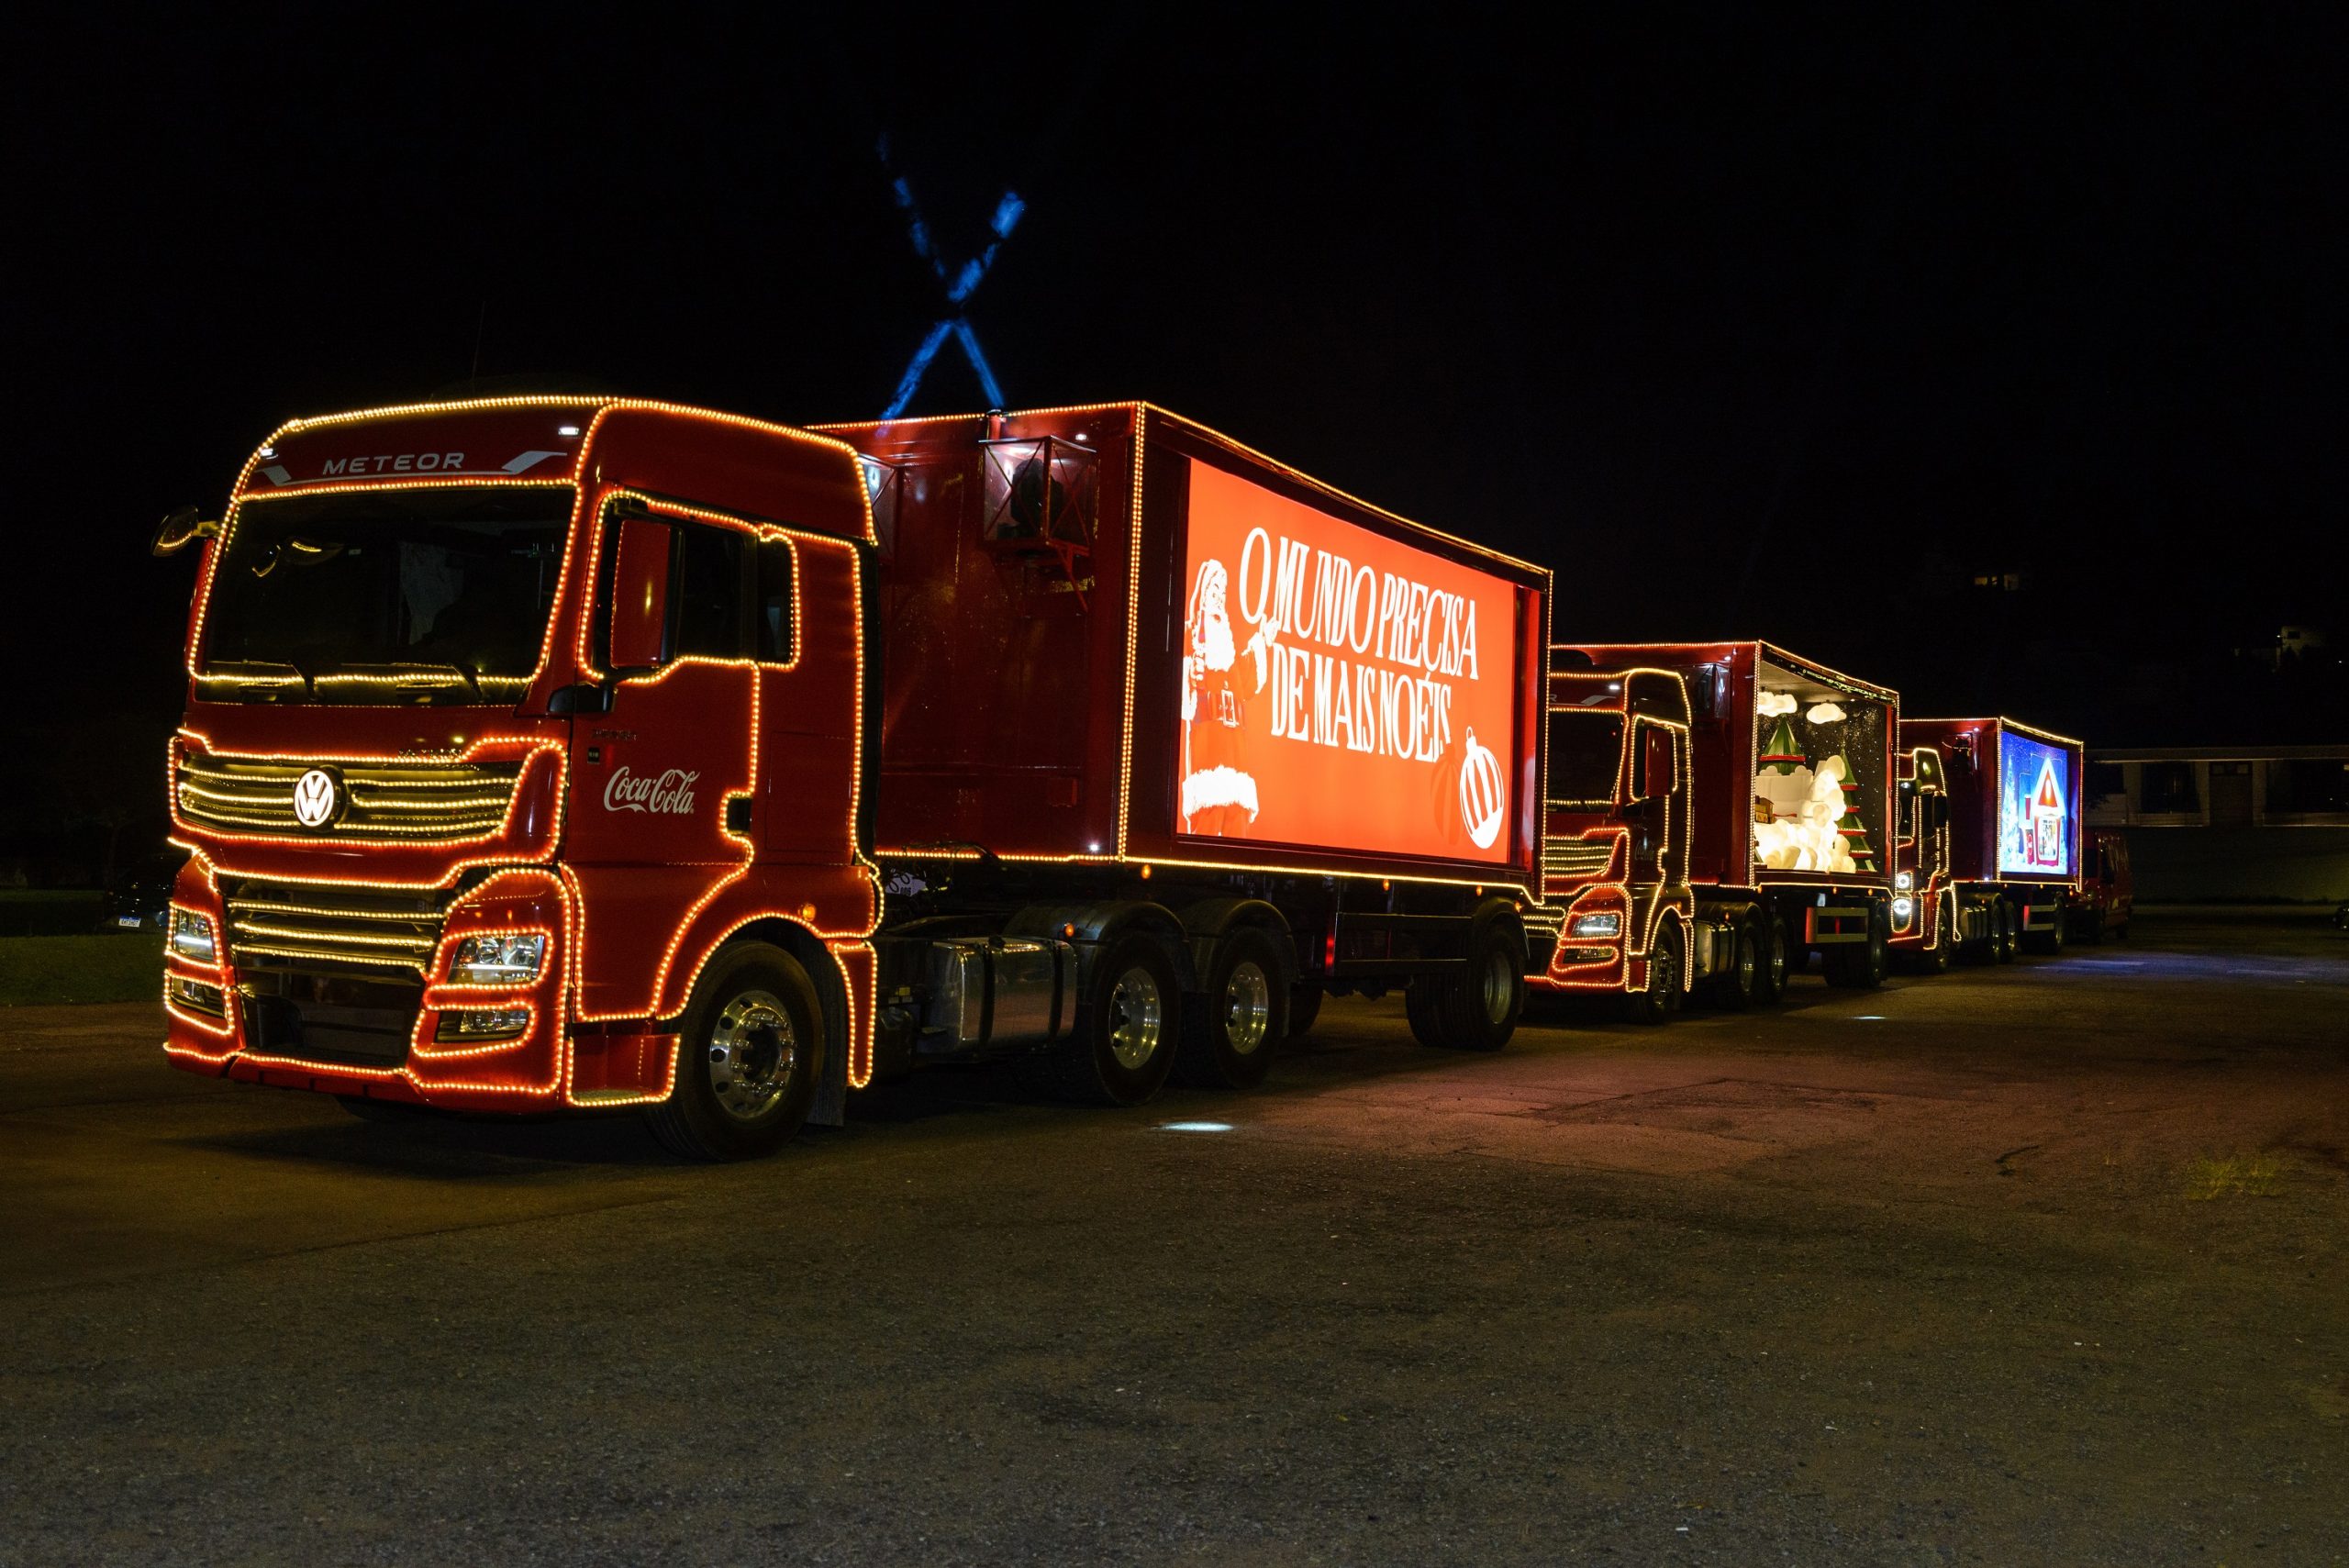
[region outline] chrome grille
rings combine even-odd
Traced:
[[[227,890],[229,958],[239,972],[287,970],[421,981],[438,945],[452,895],[440,892],[414,893],[331,885],[280,884],[248,879]]]
[[[322,764],[340,776],[349,804],[339,819],[316,830],[301,827],[294,811],[295,784],[312,765],[299,762],[248,762],[192,755],[182,760],[174,784],[178,808],[186,821],[230,833],[275,833],[362,841],[418,842],[488,837],[504,823],[520,773],[520,762],[485,763]]]

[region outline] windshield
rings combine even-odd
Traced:
[[[1610,803],[1614,797],[1621,757],[1623,717],[1619,711],[1564,709],[1550,713],[1547,796],[1552,802],[1589,805]]]
[[[559,580],[573,498],[569,486],[448,486],[249,500],[238,512],[223,548],[205,617],[202,673],[207,695],[218,700],[378,704],[514,702],[533,673]]]

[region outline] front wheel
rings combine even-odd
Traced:
[[[1642,990],[1630,994],[1630,1010],[1632,1022],[1652,1026],[1664,1024],[1683,1004],[1683,969],[1681,929],[1677,921],[1667,917],[1660,922],[1647,955],[1646,985]]]
[[[1289,1034],[1290,988],[1283,983],[1283,965],[1276,943],[1263,930],[1243,928],[1222,938],[1200,1006],[1188,1012],[1176,1069],[1186,1082],[1204,1086],[1245,1089],[1260,1085],[1267,1073],[1275,1045]]]
[[[700,977],[680,1022],[676,1065],[670,1096],[646,1112],[652,1131],[669,1150],[686,1158],[711,1161],[741,1160],[769,1153],[794,1136],[807,1118],[818,1078],[822,1053],[821,1014],[812,984],[800,963],[785,951],[762,943],[746,943],[720,952]]]
[[[1931,943],[1924,948],[1920,962],[1920,972],[1928,974],[1942,974],[1951,968],[1956,948],[1956,934],[1954,929],[1955,906],[1953,899],[1947,909],[1935,909],[1934,936]]]

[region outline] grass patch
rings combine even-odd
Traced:
[[[2280,1157],[2270,1154],[2249,1155],[2197,1157],[2186,1166],[2187,1195],[2190,1200],[2205,1201],[2230,1196],[2270,1196],[2281,1193],[2283,1166]]]
[[[89,934],[101,920],[104,894],[95,890],[7,889],[0,889],[0,938],[45,935]]]
[[[162,965],[162,937],[126,934],[122,936],[39,936],[0,940],[0,1006],[161,1000]]]

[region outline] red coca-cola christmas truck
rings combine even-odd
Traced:
[[[2084,775],[2083,743],[2004,717],[1901,720],[1895,953],[1925,972],[1941,972],[1961,954],[1984,962],[2010,962],[2020,951],[2056,953],[2065,944],[2068,906],[2080,884],[2082,848],[2077,791]]]
[[[837,1122],[848,1090],[924,1060],[1016,1054],[1072,1093],[1122,1104],[1145,1100],[1174,1072],[1244,1087],[1329,990],[1405,991],[1416,1030],[1431,1043],[1497,1048],[1517,1023],[1538,857],[1545,571],[1382,512],[1193,423],[1139,403],[811,431],[638,400],[525,398],[385,408],[290,422],[254,452],[219,524],[176,513],[156,547],[203,549],[187,638],[188,704],[168,762],[176,840],[193,851],[174,893],[165,984],[170,1060],[185,1069],[333,1094],[364,1114],[390,1103],[515,1113],[639,1106],[680,1151],[729,1158],[770,1149],[811,1117]]]
[[[1535,953],[1551,953],[1528,977],[1535,986],[1564,992],[1625,992],[1643,1018],[1656,1021],[1698,991],[1731,1006],[1771,1001],[1816,952],[1830,984],[1872,989],[1886,976],[1892,930],[1891,764],[1898,695],[1763,642],[1650,645],[1562,645],[1554,650],[1548,710],[1543,900],[1532,914]]]

